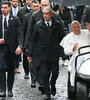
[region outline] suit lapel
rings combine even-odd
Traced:
[[[9,23],[8,27],[10,27],[13,20],[13,16],[11,14],[9,17],[8,23]]]

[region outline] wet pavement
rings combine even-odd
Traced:
[[[15,77],[15,81],[13,91],[14,95],[15,96],[11,97],[0,98],[0,100],[43,100],[45,95],[43,93],[42,95],[40,91],[38,91],[38,83],[36,88],[31,88],[30,85],[30,79],[24,79],[24,73],[22,65],[20,65],[20,67],[19,67],[21,72],[20,74],[16,74]],[[56,86],[57,90],[57,92],[55,96],[52,96],[52,100],[69,100],[67,97],[67,67],[63,66],[61,66],[61,60],[60,63],[60,68],[59,73],[60,71],[59,76],[57,80]]]

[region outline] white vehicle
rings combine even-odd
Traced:
[[[90,49],[90,45],[88,46],[84,46],[79,48],[78,53],[79,51],[79,55],[76,57],[75,62],[75,86],[71,86],[70,77],[71,76],[69,70],[68,73],[68,82],[67,87],[68,97],[69,99],[76,98],[76,100],[88,100],[88,98],[90,90],[90,58],[86,59],[88,60],[83,61],[83,62],[77,70],[77,65],[76,67],[77,63],[77,58],[80,56],[90,54],[90,52],[86,52],[81,54],[81,52],[80,54],[81,49],[88,48],[89,47]]]

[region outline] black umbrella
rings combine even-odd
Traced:
[[[90,5],[90,0],[49,0],[52,2],[57,3],[61,6],[71,6],[76,5],[74,6],[83,5]]]

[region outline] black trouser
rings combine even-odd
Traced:
[[[28,64],[27,57],[26,55],[23,55],[23,69],[24,67],[25,74],[29,74],[29,68]]]
[[[5,45],[0,45],[0,91],[5,91],[6,93],[6,85],[8,89],[8,91],[12,91],[14,80],[14,68],[15,54],[12,54],[12,53],[9,49],[7,45],[3,44]],[[6,75],[6,67],[7,69],[7,78]],[[6,83],[6,78],[7,80],[7,86]]]
[[[37,72],[37,65],[38,67],[37,63],[37,59],[34,57],[33,56],[32,61],[33,62],[29,63],[29,68],[31,77],[31,81],[32,83],[36,83],[37,79],[37,75],[36,70]]]
[[[19,68],[19,62],[21,62],[21,55],[17,55],[19,56],[16,56],[15,61],[15,68]]]
[[[59,62],[58,61],[56,62],[48,62],[40,61],[40,70],[43,81],[43,85],[45,90],[46,95],[49,95],[50,91],[50,84],[52,88],[53,85],[54,86],[55,86],[57,78],[58,78],[59,70]],[[50,78],[51,75],[51,80]],[[49,80],[50,80],[50,81],[49,82]]]

